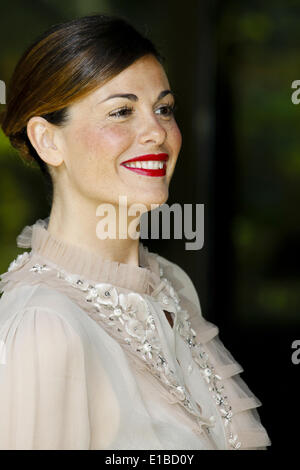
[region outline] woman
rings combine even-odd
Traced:
[[[180,267],[155,253],[149,252],[139,240],[135,213],[127,212],[127,228],[112,229],[126,201],[128,208],[138,204],[144,213],[166,202],[170,182],[181,146],[181,135],[174,117],[174,97],[162,64],[163,60],[152,43],[121,18],[93,15],[54,26],[24,53],[17,66],[8,89],[7,108],[2,123],[3,131],[25,159],[37,161],[50,185],[52,206],[49,217],[24,228],[18,239],[18,246],[31,249],[18,256],[2,276],[1,287],[3,293],[0,304],[0,339],[2,343],[2,363],[0,367],[0,449],[266,449],[270,441],[255,408],[262,405],[239,376],[242,369],[219,340],[217,327],[203,318],[197,294],[190,278]],[[103,225],[98,217],[111,207]],[[105,223],[111,236],[105,237]]]

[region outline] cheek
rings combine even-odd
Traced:
[[[87,126],[78,130],[72,145],[78,157],[86,168],[87,171],[89,167],[94,172],[98,170],[106,173],[113,170],[114,166],[111,164],[117,160],[122,153],[126,150],[131,143],[132,138],[130,132],[118,125],[99,128],[101,127],[93,126],[95,127]]]
[[[96,127],[87,126],[80,129],[76,132],[76,145],[79,144],[79,146],[84,148],[87,153],[92,155],[101,153],[106,154],[111,154],[118,153],[118,150],[128,143],[129,135],[128,131],[119,126]]]

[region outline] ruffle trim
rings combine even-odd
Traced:
[[[140,241],[139,246],[139,266],[117,262],[105,259],[94,253],[77,246],[69,244],[63,240],[57,238],[50,234],[47,229],[49,221],[49,217],[43,219],[39,219],[32,225],[25,226],[17,238],[17,246],[21,248],[31,248],[33,253],[42,257],[48,261],[62,267],[66,271],[77,274],[87,279],[91,279],[95,282],[103,282],[108,283],[143,294],[150,294],[157,287],[160,282],[159,264],[156,259],[155,253],[150,253],[148,249]]]
[[[241,444],[240,450],[252,449],[256,448],[261,449],[272,444],[266,430],[263,426],[259,415],[256,409],[262,405],[261,401],[254,395],[240,375],[244,370],[242,366],[235,360],[219,338],[219,328],[201,316],[196,319],[192,325],[197,335],[197,342],[201,343],[202,348],[208,355],[211,363],[214,367],[215,371],[221,378],[221,383],[224,387],[224,394],[232,409],[231,425]],[[219,407],[223,406],[220,403]]]

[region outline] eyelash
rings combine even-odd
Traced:
[[[128,106],[125,106],[112,113],[109,113],[109,116],[112,116],[117,118],[126,117],[126,115],[121,115],[119,114],[123,111],[128,111],[132,112],[133,110],[133,108]],[[157,109],[168,109],[168,114],[165,114],[165,116],[172,116],[177,108],[176,104],[172,105],[164,105]]]

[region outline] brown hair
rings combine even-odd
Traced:
[[[148,54],[154,55],[161,64],[165,60],[151,41],[140,33],[125,20],[119,17],[104,15],[90,15],[67,22],[54,25],[42,35],[24,52],[16,66],[7,89],[6,109],[1,117],[1,127],[13,146],[17,149],[25,161],[32,162],[36,161],[44,175],[51,194],[50,201],[52,201],[53,193],[52,180],[46,163],[41,159],[29,140],[27,133],[27,123],[32,116],[41,116],[53,124],[63,127],[68,121],[68,106],[86,95],[97,87],[118,74],[138,59]]]

